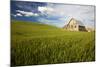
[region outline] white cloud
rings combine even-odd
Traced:
[[[16,16],[24,16],[22,14],[18,13],[17,12]]]
[[[10,14],[15,17],[20,16],[24,16],[22,14],[19,13],[15,14]]]
[[[39,6],[38,8],[38,12],[39,11],[43,14],[50,14],[48,15],[52,14],[53,11],[54,13],[54,9],[53,8],[44,6],[45,7],[41,6],[43,7]]]
[[[34,14],[35,16],[39,16],[39,14],[35,13]]]
[[[24,11],[19,10],[15,10],[21,14],[23,14],[23,15],[28,17],[31,16],[38,16],[38,14],[36,13]]]

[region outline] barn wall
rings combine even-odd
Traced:
[[[67,30],[72,31],[78,31],[79,29],[78,30],[78,25],[76,21],[75,20],[71,20],[67,26]]]

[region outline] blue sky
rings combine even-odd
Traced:
[[[40,2],[42,3],[38,2],[34,2],[20,1],[11,1],[11,18],[17,20],[29,21],[36,22],[41,22],[41,23],[53,25],[58,27],[62,27],[66,24],[67,24],[70,19],[73,18],[74,18],[82,22],[85,26],[92,27],[94,28],[95,20],[95,8],[96,7],[92,6],[87,5],[89,6],[78,5],[64,4],[52,3]]]

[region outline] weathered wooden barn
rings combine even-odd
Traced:
[[[82,22],[77,20],[73,18],[71,18],[69,22],[68,21],[68,25],[67,23],[63,28],[70,31],[87,31],[86,28]]]

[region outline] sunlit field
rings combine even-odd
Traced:
[[[36,22],[32,22],[18,21],[12,20],[11,25],[11,62],[12,66],[26,65],[30,65],[47,64],[64,63],[80,62],[84,62],[95,61],[95,32],[70,32],[65,30],[61,28],[57,28],[57,27],[44,24],[41,24]]]

